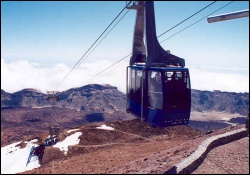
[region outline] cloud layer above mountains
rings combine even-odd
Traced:
[[[121,92],[126,93],[126,67],[129,62],[124,61],[117,64],[108,69],[113,63],[106,60],[102,60],[98,62],[84,63],[77,67],[72,71],[72,67],[69,67],[64,64],[58,64],[52,67],[42,67],[37,63],[31,63],[25,60],[15,61],[8,63],[1,59],[1,88],[7,92],[12,93],[27,88],[33,88],[38,89],[45,93],[48,91],[55,90],[63,91],[74,87],[78,87],[93,83],[100,84],[109,84],[118,88]],[[192,89],[205,90],[211,91],[216,90],[232,92],[249,92],[249,70],[244,70],[245,74],[238,74],[233,71],[228,70],[226,73],[221,71],[216,71],[209,69],[190,67],[191,86]]]

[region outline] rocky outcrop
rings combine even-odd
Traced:
[[[79,88],[74,88],[64,91],[59,94],[60,96],[60,100],[57,104],[58,107],[61,107],[75,109],[84,111],[105,112],[110,113],[122,111],[125,111],[126,101],[126,95],[121,92],[115,87],[108,85],[107,85],[90,84]]]
[[[48,102],[46,100],[46,94],[43,93],[38,90],[29,88],[30,89],[24,89],[20,91],[13,93],[8,93],[3,90],[1,90],[1,108],[6,108],[23,107],[41,107],[50,106]]]

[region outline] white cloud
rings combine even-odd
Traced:
[[[121,91],[125,92],[126,82],[126,65],[119,69],[115,69],[114,70],[115,66],[92,79],[91,78],[107,68],[113,64],[112,62],[104,60],[98,62],[88,63],[84,63],[69,73],[72,67],[68,67],[63,64],[58,64],[53,67],[49,68],[37,67],[25,60],[15,61],[10,63],[6,63],[2,58],[1,61],[1,89],[11,93],[21,90],[25,88],[33,88],[40,89],[44,94],[47,91],[56,90],[63,91],[71,88],[78,87],[88,84],[92,83],[103,84],[109,84],[118,87]],[[113,69],[110,73],[109,71]],[[60,86],[57,88],[58,84]]]
[[[97,62],[83,62],[78,68],[78,66],[68,75],[72,67],[69,67],[64,64],[58,64],[50,68],[45,68],[29,62],[25,60],[15,61],[7,63],[1,58],[1,89],[11,93],[27,88],[33,88],[40,89],[44,93],[51,90],[56,90],[63,91],[71,88],[80,87],[85,85],[94,83],[101,84],[109,84],[115,86],[124,93],[126,93],[126,68],[129,62],[123,61],[108,69],[107,68],[113,64],[111,61],[105,60],[101,60]],[[205,90],[217,90],[233,92],[249,92],[249,74],[237,74],[221,72],[214,70],[195,68],[190,68],[191,84],[192,89]],[[63,81],[57,89],[56,88],[63,79]],[[106,69],[106,71],[100,74],[99,73]],[[246,70],[244,72],[250,72]]]
[[[198,69],[190,68],[191,86],[192,89],[205,90],[213,91],[214,90],[218,90],[232,92],[249,92],[249,76],[247,75],[236,74],[224,73],[219,73],[209,72],[208,70],[202,69]]]

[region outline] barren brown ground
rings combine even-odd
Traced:
[[[210,151],[209,151],[201,165],[195,170],[191,173],[194,174],[249,174],[249,137],[245,137],[238,140],[236,140],[227,144],[216,147]]]
[[[244,127],[246,125],[241,125],[231,126],[208,133],[202,132],[185,125],[179,126],[173,126],[165,128],[153,127],[136,119],[135,120],[121,121],[105,123],[105,124],[114,128],[114,130],[105,130],[97,129],[96,127],[104,123],[91,124],[82,126],[79,130],[74,132],[81,131],[80,142],[78,145],[70,146],[67,154],[65,155],[57,148],[49,146],[45,148],[43,158],[41,161],[41,167],[28,171],[22,173],[24,174],[69,174],[75,173],[76,174],[84,173],[93,174],[120,174],[141,173],[146,174],[151,173],[162,174],[174,165],[175,165],[188,156],[196,149],[201,142],[209,137]]]

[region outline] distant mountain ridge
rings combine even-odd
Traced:
[[[205,111],[213,111],[211,110],[217,111],[230,113],[235,114],[233,113],[238,113],[242,115],[247,115],[249,112],[249,93],[223,92],[217,90],[212,92],[210,91],[204,91],[196,90],[192,89],[191,93],[192,97],[191,97],[192,102],[191,107],[192,105],[192,110],[200,112]]]
[[[126,94],[121,92],[115,87],[107,84],[103,85],[95,84],[90,84],[82,87],[68,89],[59,93],[60,99],[56,104],[56,107],[63,108],[75,109],[80,111],[93,112],[103,112],[107,113],[120,112],[124,112],[126,109]],[[204,111],[223,111],[229,113],[238,113],[242,115],[247,115],[249,112],[249,93],[222,92],[217,90],[212,92],[210,91],[204,91],[192,89],[191,93],[192,97],[192,110],[201,112]],[[51,107],[51,101],[47,100],[47,95],[38,90],[30,88],[27,88],[20,91],[13,93],[8,93],[1,89],[1,108],[38,107]]]
[[[124,111],[125,109],[126,95],[118,90],[117,87],[111,86],[107,84],[103,85],[95,84],[91,84],[77,88],[73,88],[63,91],[58,94],[60,96],[60,100],[56,102],[56,107],[74,109],[89,112],[87,111],[97,112],[101,112],[110,113]],[[1,108],[32,107],[51,107],[52,101],[47,100],[48,95],[41,92],[35,89],[24,89],[20,91],[13,93],[8,93],[1,89]]]

